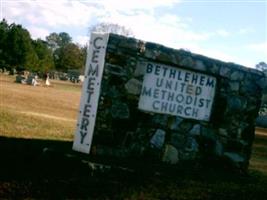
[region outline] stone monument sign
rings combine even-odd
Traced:
[[[176,50],[157,44],[117,35],[93,33],[90,39],[79,113],[75,136],[73,145],[73,149],[84,153],[89,153],[93,157],[107,157],[119,160],[138,160],[142,159],[151,163],[167,163],[176,164],[182,161],[193,161],[210,157],[229,160],[236,166],[246,170],[248,166],[254,137],[254,125],[261,103],[262,89],[267,81],[263,73],[237,64],[224,62],[182,50]]]

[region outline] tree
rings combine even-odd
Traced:
[[[36,71],[45,72],[49,70],[54,68],[53,53],[51,49],[48,46],[47,42],[40,39],[38,39],[33,41],[33,46],[38,58],[38,63],[36,67]]]
[[[262,61],[263,62],[259,62],[255,67],[257,67],[255,68],[261,71],[266,72],[267,70],[267,64],[266,63]]]
[[[71,55],[70,56],[70,52],[75,52],[75,50],[69,50],[70,48],[69,44],[71,44],[72,39],[69,35],[68,33],[64,32],[58,33],[60,34],[53,32],[55,33],[51,33],[48,37],[47,35],[46,39],[48,46],[52,49],[53,53],[53,58],[55,65],[56,69],[65,71],[67,69],[72,65],[76,66],[78,65],[72,63],[77,63],[76,58]],[[74,61],[71,61],[71,59],[66,58],[65,53],[68,53],[68,56],[75,59]],[[67,64],[66,60],[73,62],[67,66],[65,65]]]
[[[83,67],[85,58],[82,50],[79,46],[73,43],[70,43],[57,50],[57,52],[56,52],[59,57],[58,57],[56,65],[57,65],[57,69],[59,69],[65,71],[69,70],[70,69],[80,69]]]
[[[35,69],[38,61],[38,58],[36,54],[32,45],[32,41],[29,32],[20,25],[13,24],[9,25],[9,29],[7,33],[5,49],[4,48],[6,55],[6,62],[11,66],[15,68],[17,68],[21,66],[26,69],[30,70]]]
[[[54,32],[52,33],[48,36],[47,35],[46,40],[50,48],[54,51],[59,48],[61,48],[69,43],[71,43],[72,39],[69,35],[68,33],[64,32],[62,32],[58,34]]]
[[[7,40],[6,42],[6,40],[9,28],[7,21],[4,18],[0,23],[0,68],[2,68],[6,67],[7,63],[6,62],[6,58],[5,49],[7,48],[5,48]]]
[[[100,32],[113,33],[126,36],[129,37],[129,36],[133,36],[133,34],[132,30],[120,25],[112,23],[98,23],[89,28],[89,32]]]
[[[46,37],[46,41],[48,45],[53,51],[57,49],[58,47],[59,49],[59,39],[60,41],[59,36],[57,33],[54,32],[50,34],[50,35]]]

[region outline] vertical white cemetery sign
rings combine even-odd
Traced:
[[[73,150],[89,154],[94,131],[96,117],[97,113],[98,103],[100,93],[101,83],[104,65],[105,61],[105,57],[106,49],[108,41],[108,34],[98,33],[92,33],[90,39],[90,43],[89,48],[87,52],[86,66],[85,73],[85,78],[83,83],[82,92],[80,103],[80,107],[75,135],[73,145]]]

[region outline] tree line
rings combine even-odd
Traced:
[[[55,70],[59,71],[66,72],[70,69],[82,69],[84,66],[86,55],[86,46],[80,46],[72,42],[72,39],[69,34],[65,32],[57,33],[52,33],[47,36],[45,40],[39,39],[33,40],[28,30],[23,27],[19,24],[11,23],[13,24],[8,24],[4,18],[0,23],[0,68],[10,70],[15,69],[16,71],[27,70],[34,72],[40,72],[44,73],[48,71]]]

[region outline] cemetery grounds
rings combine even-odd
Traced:
[[[71,150],[81,90],[81,85],[63,81],[51,81],[52,87],[26,85],[15,83],[15,76],[0,74],[0,195],[0,199],[12,199],[16,198],[27,199],[127,199],[266,199],[267,193],[267,130],[257,128],[248,174],[239,174],[235,171],[219,164],[203,163],[203,165],[189,166],[185,168],[178,168],[169,172],[156,173],[152,170],[147,169],[135,171],[117,167],[104,168],[100,165],[92,165],[87,155],[74,152]]]

